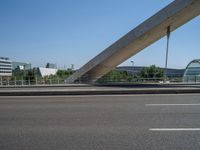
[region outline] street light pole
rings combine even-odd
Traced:
[[[134,75],[134,61],[131,61],[132,65],[132,75]]]
[[[167,41],[166,54],[165,66],[164,79],[165,84],[166,83],[167,77],[167,72],[168,58],[169,45],[170,31],[170,26],[168,26],[167,29]]]

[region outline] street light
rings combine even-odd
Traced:
[[[134,75],[134,61],[131,61],[132,65],[132,75]]]
[[[166,84],[167,80],[167,71],[168,57],[169,44],[170,32],[170,26],[168,26],[167,29],[167,41],[166,54],[165,66],[164,77],[164,81]]]

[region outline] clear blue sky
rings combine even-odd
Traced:
[[[88,61],[122,36],[155,13],[166,5],[173,1],[171,0],[161,0],[157,1],[151,0],[0,0],[0,56],[10,57],[12,60],[30,62],[35,66],[44,66],[48,62],[56,63],[60,67],[66,66],[70,68],[70,64],[75,64],[75,68],[78,68]],[[188,62],[193,59],[200,58],[200,50],[199,46],[200,32],[200,17],[198,17],[193,20],[172,33],[171,38],[169,56],[169,67],[174,68],[185,68]],[[125,62],[121,65],[131,65],[130,60],[134,60],[135,64],[141,66],[155,64],[162,67],[164,66],[165,59],[166,39],[163,38]]]

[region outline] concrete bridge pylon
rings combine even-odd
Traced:
[[[66,80],[67,83],[73,83],[77,81],[84,83],[93,83],[107,73],[126,60],[166,35],[167,28],[170,26],[170,32],[174,31],[179,27],[186,23],[200,14],[200,0],[175,0],[148,19],[129,32],[99,54],[84,65],[72,75],[68,78]]]

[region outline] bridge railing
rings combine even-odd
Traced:
[[[97,84],[110,84],[114,83],[123,84],[125,83],[134,84],[155,83],[173,83],[196,84],[200,84],[200,76],[196,76],[184,77],[175,76],[171,75],[171,76],[167,78],[167,80],[166,81],[163,77],[157,78],[158,77],[148,78],[135,77],[129,78],[124,78],[116,79],[118,78],[99,80],[101,81],[97,81]],[[12,86],[34,86],[51,85],[66,85],[65,78],[54,78],[50,79],[40,78],[29,79],[25,79],[21,78],[23,79],[7,79],[1,80],[0,78],[0,85],[1,87]],[[82,83],[78,81],[75,83],[79,84]]]
[[[65,79],[57,78],[59,79],[32,79],[34,80],[29,79],[25,80],[27,79],[15,80],[17,79],[12,79],[0,80],[0,86],[38,86],[42,85],[40,86],[45,85],[60,85],[65,84]]]

